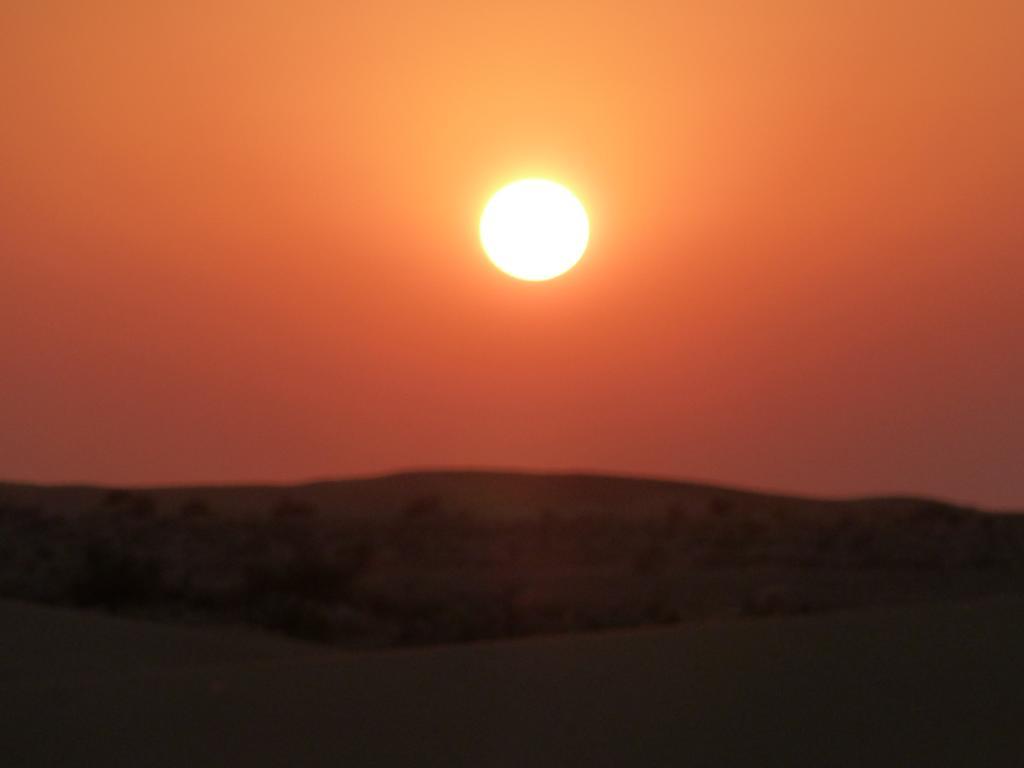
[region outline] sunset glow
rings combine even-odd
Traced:
[[[367,3],[98,3],[39,1],[0,5],[0,89],[5,95],[0,148],[0,477],[51,482],[221,482],[343,476],[422,466],[590,470],[693,478],[812,494],[923,493],[1004,507],[1024,506],[1024,315],[1020,303],[1024,274],[1024,100],[1019,99],[1024,2],[811,3],[804,0],[743,0],[737,3],[459,3],[449,0]],[[585,210],[524,248],[514,206],[490,228],[480,216],[503,185],[547,178],[577,195]]]

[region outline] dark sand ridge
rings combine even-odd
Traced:
[[[1024,752],[1024,666],[1018,656],[1024,644],[1024,599],[1009,598],[965,604],[912,606],[823,616],[738,620],[676,628],[547,638],[456,647],[357,654],[317,648],[259,634],[157,625],[67,610],[0,602],[0,745],[3,766],[537,766],[845,766],[869,768],[888,766],[1019,766]]]

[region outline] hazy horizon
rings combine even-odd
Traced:
[[[540,477],[588,477],[643,482],[664,483],[740,492],[757,496],[830,501],[849,501],[883,499],[912,499],[945,503],[992,512],[1024,513],[1024,507],[986,505],[967,499],[948,497],[910,490],[887,490],[830,494],[808,493],[792,489],[719,482],[713,479],[645,473],[567,467],[563,468],[465,466],[417,466],[355,473],[277,478],[273,479],[244,477],[227,481],[198,479],[181,481],[170,479],[147,481],[87,480],[38,480],[0,476],[0,484],[6,484],[59,488],[64,487],[83,487],[142,490],[255,488],[264,487],[294,488],[315,485],[380,480],[407,476],[438,475],[442,476],[477,475]]]

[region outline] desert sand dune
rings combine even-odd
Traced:
[[[739,620],[676,628],[360,654],[318,648],[252,633],[153,625],[92,614],[7,603],[0,606],[0,730],[4,766],[522,766],[531,765],[594,766],[1019,766],[1024,749],[1024,667],[1016,656],[1024,643],[1024,600],[1006,599],[958,605],[918,606],[825,616]]]

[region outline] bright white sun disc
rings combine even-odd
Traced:
[[[586,212],[579,200],[565,187],[545,179],[524,179],[507,185],[494,194],[484,209],[480,222],[480,239],[487,256],[502,272],[519,279],[533,281],[548,280],[564,273],[573,267],[582,257],[589,239],[589,224]]]

